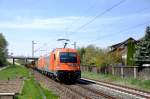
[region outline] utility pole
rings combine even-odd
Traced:
[[[32,57],[34,57],[34,45],[36,44],[33,39],[32,44]]]
[[[72,44],[76,50],[76,42],[73,43],[75,44]]]

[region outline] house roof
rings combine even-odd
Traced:
[[[122,45],[127,45],[128,41],[136,42],[136,40],[131,37],[126,40],[122,42],[115,44],[109,47],[114,49],[120,47]]]
[[[134,39],[131,37],[127,39],[126,40],[119,43],[115,44],[111,46],[110,45],[111,51],[109,52],[112,52],[116,50],[118,48],[122,46],[125,47],[129,41],[135,42],[136,43],[140,41],[138,39],[138,41]]]

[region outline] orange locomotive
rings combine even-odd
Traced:
[[[76,50],[75,49],[67,48],[58,48],[54,50],[50,53],[50,55],[44,57],[40,57],[38,61],[38,64],[37,69],[41,71],[43,73],[56,79],[60,81],[77,81],[75,80],[81,77],[80,64],[80,59],[78,54]]]

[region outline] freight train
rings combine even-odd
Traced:
[[[46,56],[41,56],[38,61],[36,68],[39,71],[45,74],[46,75],[47,75],[56,80],[66,82],[74,82],[81,77],[80,62],[80,58],[78,54],[76,49],[68,48],[58,48],[54,50],[48,55]]]

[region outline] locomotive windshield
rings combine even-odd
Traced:
[[[60,62],[63,63],[77,63],[77,54],[72,52],[60,52]]]

